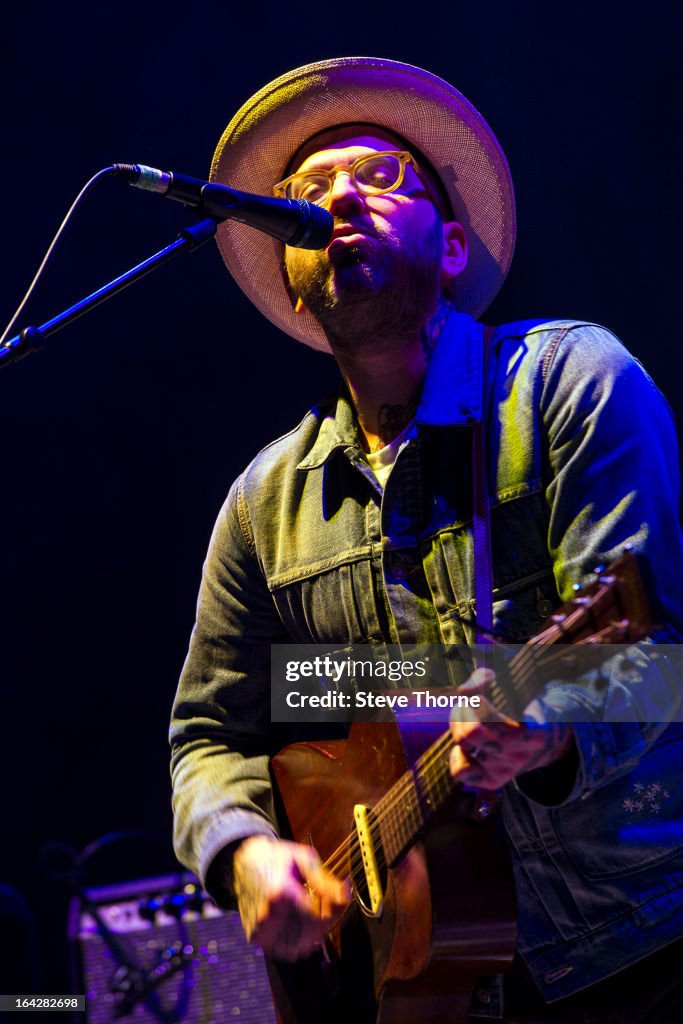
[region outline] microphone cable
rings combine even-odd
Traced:
[[[4,344],[10,334],[32,295],[47,265],[71,218],[85,197],[99,181],[105,177],[118,173],[113,165],[101,170],[91,177],[78,194],[67,212],[51,242],[27,290],[18,307],[0,337],[0,347]]]

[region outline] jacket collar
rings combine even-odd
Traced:
[[[464,427],[482,419],[483,326],[467,314],[454,312],[448,318],[429,365],[416,418],[417,426]],[[323,419],[314,446],[296,468],[306,470],[319,467],[338,449],[346,450],[356,456],[359,452],[356,417],[348,392],[343,388],[332,412]]]
[[[458,427],[467,426],[480,420],[482,414],[483,326],[467,314],[454,312],[448,318],[432,357],[425,381],[416,418],[417,426],[439,426]]]

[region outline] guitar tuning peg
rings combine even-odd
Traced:
[[[596,575],[599,575],[605,571],[606,566],[604,564],[600,564],[594,568],[592,572]]]
[[[583,588],[583,584],[579,582],[575,582],[572,586],[572,590],[576,593],[580,592]]]

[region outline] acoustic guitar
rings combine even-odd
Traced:
[[[293,1024],[466,1024],[476,979],[506,970],[512,960],[516,938],[514,886],[498,809],[499,794],[466,788],[452,779],[448,766],[452,742],[448,731],[429,737],[427,728],[406,727],[396,722],[354,722],[346,740],[296,743],[274,757],[273,768],[291,838],[315,847],[328,870],[351,883],[354,898],[317,958],[291,966],[268,964],[279,1020]],[[596,660],[605,660],[602,645],[636,642],[653,629],[635,555],[628,551],[547,620],[539,634],[518,650],[508,666],[506,684],[496,681],[487,697],[503,713],[527,707],[549,680],[558,678],[558,657],[570,652],[551,650],[567,644],[594,645]],[[529,650],[535,645],[547,645],[549,657]]]

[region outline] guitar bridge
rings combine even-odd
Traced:
[[[365,879],[369,901],[369,907],[357,892],[356,894],[362,909],[367,916],[378,918],[382,913],[384,897],[375,847],[372,834],[371,811],[367,806],[357,803],[354,807],[354,817],[363,865]]]

